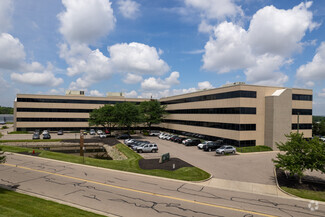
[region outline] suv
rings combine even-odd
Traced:
[[[221,154],[230,153],[235,154],[236,152],[236,148],[232,146],[228,145],[225,145],[221,147],[216,150],[216,154]]]
[[[204,141],[204,142],[197,145],[198,149],[203,149],[204,145],[205,145],[210,142],[212,141]]]
[[[40,139],[40,137],[39,133],[37,133],[35,132],[32,137],[32,139]]]
[[[202,142],[198,139],[191,139],[186,142],[185,143],[186,146],[196,146]]]
[[[203,146],[203,150],[205,151],[209,151],[209,152],[213,150],[215,150],[221,147],[222,145],[223,147],[223,141],[221,140],[219,140],[215,142],[209,142]]]
[[[43,139],[51,139],[51,137],[49,133],[45,133],[44,135],[43,133]]]
[[[156,144],[147,144],[143,145],[137,146],[135,150],[139,153],[146,152],[158,152],[158,148]]]

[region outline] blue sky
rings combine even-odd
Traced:
[[[241,81],[250,84],[305,88],[311,88],[314,92],[313,115],[325,115],[325,1],[237,0],[71,0],[54,1],[34,0],[1,0],[0,5],[0,90],[0,106],[12,106],[16,93],[43,94],[54,94],[63,95],[66,89],[85,90],[87,95],[98,96],[105,96],[106,92],[124,92],[127,97],[152,97],[157,98],[191,92],[201,89],[217,87],[227,83]]]

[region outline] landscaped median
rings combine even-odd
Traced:
[[[259,152],[272,151],[272,148],[271,148],[267,146],[251,146],[247,147],[238,147],[237,146],[236,151],[242,153]]]
[[[210,174],[196,167],[185,167],[175,170],[171,171],[158,169],[148,170],[141,169],[139,166],[139,161],[142,157],[123,144],[117,144],[116,146],[120,152],[122,152],[129,159],[125,160],[104,160],[85,157],[85,158],[78,156],[35,149],[35,155],[38,155],[40,157],[53,159],[63,161],[94,166],[112,169],[137,173],[156,176],[187,181],[201,181],[209,178]],[[3,151],[7,152],[24,153],[32,153],[34,149],[14,146],[10,146],[0,145]]]
[[[21,217],[28,216],[45,216],[50,217],[63,216],[80,217],[78,216],[91,217],[98,217],[103,216],[75,208],[65,205],[50,201],[11,191],[0,188],[0,216],[17,216]]]

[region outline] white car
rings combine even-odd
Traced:
[[[103,131],[101,130],[97,130],[97,134],[99,135],[103,133]]]
[[[166,133],[159,133],[161,134],[157,137],[160,139],[163,139],[164,136],[166,136]]]
[[[42,133],[42,135],[49,134],[48,130],[44,130]]]
[[[106,138],[108,136],[106,134],[102,132],[102,133],[99,134],[99,137],[102,138]]]
[[[204,141],[204,142],[197,145],[197,146],[199,149],[203,149],[203,146],[212,141]]]
[[[152,130],[151,132],[150,130],[149,136],[159,136],[160,135],[160,131],[156,130]]]
[[[191,139],[186,139],[182,141],[182,144],[184,144],[190,140]]]
[[[95,135],[96,133],[94,129],[91,129],[89,133],[91,135]]]
[[[320,140],[324,142],[325,142],[325,137],[321,137]]]

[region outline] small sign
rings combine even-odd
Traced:
[[[159,161],[159,163],[163,163],[169,160],[170,158],[170,154],[168,153],[166,153],[162,155]]]

